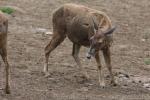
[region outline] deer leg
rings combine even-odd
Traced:
[[[106,65],[110,74],[111,80],[111,84],[115,86],[116,85],[112,71],[111,61],[110,52],[110,48],[108,47],[104,49],[103,52],[104,57]]]
[[[66,36],[67,35],[61,34],[57,34],[55,32],[51,40],[47,46],[45,48],[45,61],[44,70],[45,76],[49,76],[48,69],[48,61],[50,53],[61,43],[62,43]]]
[[[83,74],[88,80],[89,78],[89,76],[85,70],[82,66],[80,60],[78,56],[79,56],[79,52],[81,47],[81,45],[75,44],[73,42],[73,46],[72,55],[75,61],[79,67]]]
[[[4,62],[5,66],[5,72],[6,76],[5,74],[6,78],[6,82],[5,85],[6,83],[5,87],[5,91],[8,95],[10,93],[10,89],[9,80],[9,74],[10,70],[7,58],[7,52],[6,47],[4,47],[2,48],[0,53]]]
[[[95,58],[97,63],[98,71],[99,79],[99,83],[100,87],[104,88],[105,87],[104,76],[101,69],[102,67],[100,58],[99,53],[98,51],[95,55]]]

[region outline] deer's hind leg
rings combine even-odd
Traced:
[[[45,59],[44,72],[47,77],[49,75],[48,70],[48,61],[50,53],[61,43],[62,43],[66,36],[64,32],[63,34],[63,31],[59,31],[58,33],[58,31],[54,31],[53,34],[53,36],[51,40],[47,46],[45,48]]]

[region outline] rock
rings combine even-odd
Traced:
[[[40,34],[51,35],[54,34],[50,31],[46,29],[42,28],[36,28],[35,31],[35,33]]]
[[[145,88],[149,90],[150,90],[150,83],[144,83],[143,86]]]
[[[88,90],[88,88],[86,87],[81,87],[83,88],[79,89],[80,91],[87,92]]]
[[[147,40],[145,39],[141,39],[142,42],[145,42]]]
[[[120,78],[124,77],[125,78],[129,78],[129,75],[125,73],[119,72],[115,74],[117,75],[115,76],[118,76]]]
[[[44,34],[50,35],[54,34],[53,33],[49,31]]]
[[[145,83],[144,82],[143,87],[148,88],[150,88],[150,83]]]
[[[46,29],[42,28],[38,28],[34,30],[36,30],[36,33],[41,34],[42,33],[46,33],[48,31]]]

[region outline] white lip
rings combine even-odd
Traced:
[[[91,54],[87,53],[86,55],[87,59],[91,59]]]
[[[95,56],[95,49],[90,47],[86,56],[88,59],[92,59],[90,58]]]

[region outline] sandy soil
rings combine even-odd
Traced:
[[[98,83],[97,66],[93,58],[91,62],[85,58],[85,56],[87,49],[83,47],[81,51],[80,56],[83,65],[88,72],[91,80],[84,82],[81,76],[79,75],[78,68],[71,55],[72,48],[72,44],[67,38],[51,55],[49,61],[49,71],[51,76],[47,78],[44,77],[42,72],[43,68],[44,60],[44,48],[51,38],[51,36],[36,33],[35,29],[40,28],[52,29],[51,24],[51,15],[53,10],[63,4],[69,2],[86,5],[92,8],[106,12],[117,26],[117,30],[114,34],[114,43],[112,47],[112,58],[113,72],[114,74],[119,72],[124,73],[130,76],[130,77],[135,76],[146,77],[150,77],[150,66],[144,63],[145,59],[150,58],[150,21],[150,1],[148,0],[0,0],[0,6],[15,6],[23,9],[26,13],[24,14],[16,12],[13,16],[9,16],[9,26],[8,45],[9,61],[11,68],[11,95],[6,95],[1,89],[0,94],[0,100],[150,100],[150,91],[147,89],[142,87],[141,83],[129,82],[125,85],[124,82],[118,81],[118,86],[114,87],[110,86],[107,68],[103,66],[103,70],[105,73],[105,78],[107,85],[105,89],[100,88]],[[1,63],[0,72],[0,87],[4,87],[4,65],[5,64]]]

